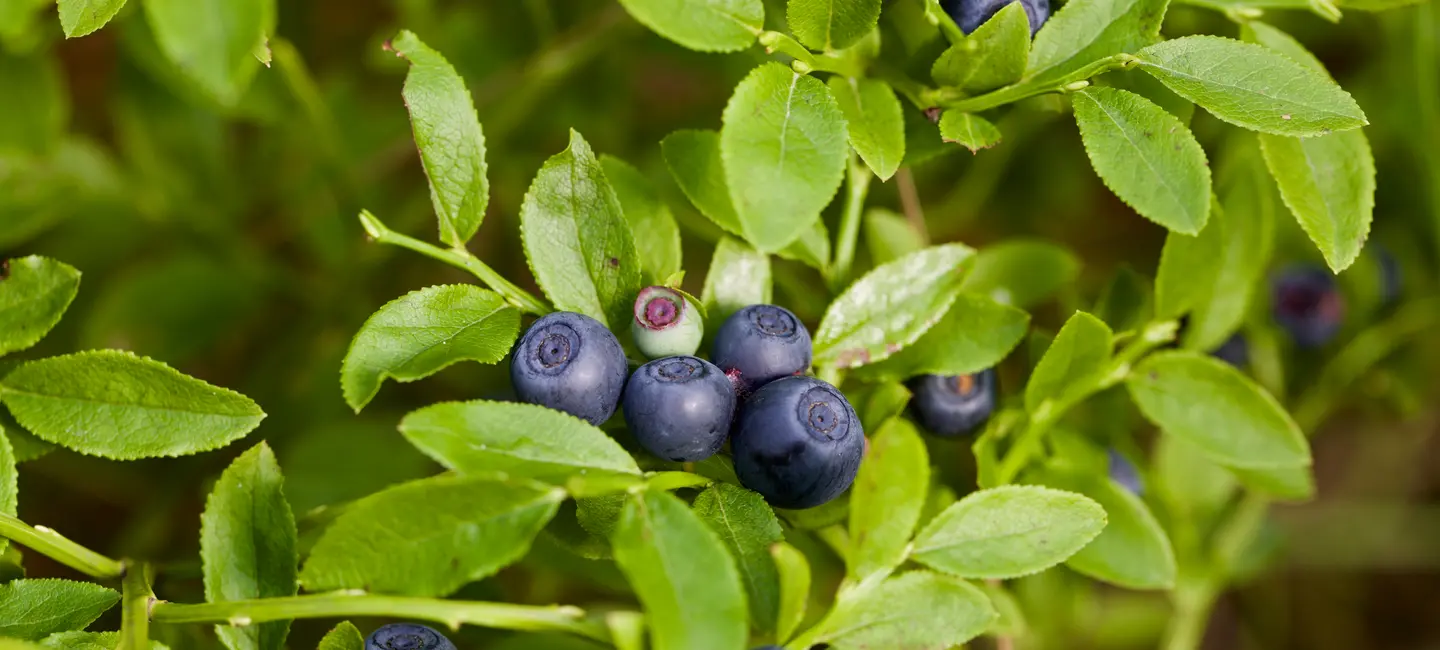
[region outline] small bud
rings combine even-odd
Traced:
[[[662,286],[651,286],[640,291],[634,305],[634,317],[631,325],[632,337],[637,347],[649,359],[680,355],[693,355],[698,348],[703,334],[703,321],[696,308],[681,292]]]

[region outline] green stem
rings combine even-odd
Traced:
[[[766,49],[767,54],[779,53],[789,56],[809,68],[814,69],[817,64],[815,56],[809,50],[785,33],[772,31],[761,32],[758,38],[759,43]]]
[[[997,484],[1003,485],[1011,483],[1040,449],[1045,435],[1053,424],[1071,407],[1097,392],[1110,388],[1126,378],[1134,364],[1142,357],[1156,347],[1173,339],[1178,328],[1178,323],[1174,321],[1161,321],[1147,324],[1140,335],[1113,357],[1100,379],[1089,390],[1061,401],[1046,400],[1032,413],[1025,429],[1004,456],[997,471]]]
[[[467,271],[473,275],[490,289],[500,294],[514,305],[527,313],[542,316],[553,311],[547,304],[510,282],[464,248],[445,249],[393,231],[367,210],[362,210],[359,216],[362,225],[371,238],[380,243],[394,245],[411,250]]]
[[[833,262],[830,267],[829,280],[832,290],[838,290],[844,287],[850,279],[864,205],[872,175],[869,169],[852,154],[848,167],[848,175],[847,192],[836,242]]]
[[[1162,645],[1162,650],[1197,650],[1202,644],[1212,609],[1219,594],[1232,575],[1240,556],[1253,542],[1264,522],[1269,505],[1268,499],[1256,493],[1248,493],[1215,533],[1214,550],[1209,575],[1193,583],[1177,588],[1172,596],[1176,611],[1167,628]]]
[[[120,641],[117,650],[149,650],[150,642],[149,630],[150,618],[150,608],[155,599],[151,588],[148,565],[141,564],[127,565],[122,582],[121,621]]]
[[[938,89],[929,93],[929,106],[921,106],[922,109],[934,106],[969,113],[976,113],[1019,101],[1034,96],[1056,92],[1072,92],[1086,86],[1090,78],[1114,70],[1134,65],[1139,60],[1128,54],[1117,54],[1091,63],[1055,82],[1041,84],[1022,82],[1008,86],[975,97],[963,97],[957,89]]]
[[[1185,589],[1177,589],[1173,597],[1175,610],[1165,632],[1161,646],[1162,650],[1197,650],[1202,643],[1216,595],[1212,586],[1208,581]]]
[[[569,606],[537,606],[392,596],[371,595],[360,592],[336,592],[323,594],[199,604],[181,604],[158,601],[151,608],[152,621],[168,623],[214,623],[241,626],[271,621],[311,618],[333,618],[368,616],[424,620],[437,622],[456,628],[463,624],[494,628],[527,631],[556,631],[567,632],[608,644],[611,639],[603,624],[585,619],[585,613],[578,608]]]
[[[116,579],[124,575],[124,567],[121,562],[101,555],[70,540],[48,528],[40,526],[33,527],[12,516],[0,514],[0,535],[76,570],[98,579]]]

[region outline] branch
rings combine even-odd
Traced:
[[[828,275],[832,290],[839,290],[849,282],[856,248],[862,213],[872,175],[870,170],[852,154],[848,167],[848,181],[844,209],[837,236],[833,262],[830,266]]]
[[[148,564],[133,565],[127,564],[122,584],[122,617],[120,639],[117,650],[149,650],[150,642],[149,632],[150,614],[149,608],[154,601],[154,595],[151,589]]]
[[[1026,428],[1004,456],[997,471],[997,482],[1002,485],[1011,483],[1039,449],[1042,441],[1052,425],[1072,406],[1094,394],[1117,384],[1126,378],[1135,362],[1156,347],[1173,339],[1178,329],[1177,321],[1163,321],[1149,323],[1142,331],[1141,335],[1114,356],[1099,382],[1088,392],[1060,402],[1048,400],[1042,403],[1030,417]]]
[[[40,526],[33,527],[12,516],[0,514],[0,537],[8,538],[54,560],[97,579],[118,579],[126,572],[121,562],[101,555],[70,540],[48,528]]]
[[[527,631],[562,631],[609,644],[610,636],[604,625],[584,618],[584,610],[570,606],[532,606],[497,603],[376,595],[359,592],[336,592],[323,594],[199,604],[181,604],[159,601],[151,607],[152,621],[167,623],[217,623],[240,627],[262,622],[308,618],[338,618],[358,616],[390,617],[433,621],[457,628],[463,624],[494,628]]]
[[[500,294],[522,311],[539,316],[553,311],[547,304],[507,280],[464,248],[444,249],[434,245],[393,231],[367,210],[362,210],[359,218],[368,235],[379,243],[399,246],[441,261],[469,272],[490,289]]]

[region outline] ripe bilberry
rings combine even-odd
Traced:
[[[556,312],[538,319],[517,343],[512,353],[511,366],[512,384],[520,401],[537,404],[568,413],[596,425],[603,423],[613,414],[619,401],[628,370],[627,360],[618,340],[606,327],[590,317],[571,312]]]
[[[973,32],[1011,2],[1020,2],[1026,12],[1032,37],[1049,17],[1051,12],[1049,0],[942,0],[942,6],[966,35]]]
[[[627,425],[641,445],[657,457],[678,462],[692,462],[708,458],[721,448],[729,432],[736,404],[735,394],[728,379],[720,369],[707,361],[691,356],[673,356],[655,360],[643,365],[632,375],[624,391],[623,410]]]
[[[941,436],[958,436],[972,432],[985,423],[993,412],[996,402],[996,373],[993,368],[976,373],[963,375],[924,375],[911,379],[907,384],[913,394],[911,409],[919,423],[927,430]]]
[[[444,635],[429,627],[410,623],[398,623],[382,626],[371,633],[365,642],[365,650],[456,650],[456,646]]]
[[[740,392],[744,393],[755,390],[770,382],[784,377],[801,374],[810,366],[812,351],[811,340],[807,329],[793,313],[779,306],[759,304],[747,306],[731,315],[717,331],[712,348],[711,360],[727,374]]]
[[[1272,301],[1274,317],[1279,325],[1286,330],[1299,346],[1309,348],[1319,347],[1330,341],[1340,330],[1344,311],[1344,302],[1338,290],[1334,276],[1327,270],[1316,266],[1298,265],[1285,268],[1275,276],[1272,282]]]
[[[844,492],[854,481],[866,444],[860,421],[847,399],[834,386],[813,377],[800,376],[780,379],[761,387],[740,407],[731,439],[736,474],[742,485],[761,494],[774,506],[793,509],[814,507],[829,501]]]

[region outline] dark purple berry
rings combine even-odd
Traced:
[[[1288,332],[1297,345],[1307,348],[1319,347],[1330,341],[1341,328],[1344,310],[1344,304],[1333,275],[1323,268],[1308,266],[1290,266],[1276,275],[1272,283],[1272,303],[1274,316],[1278,324]]]
[[[973,432],[986,422],[995,408],[996,400],[996,373],[992,367],[978,373],[963,375],[924,375],[911,379],[907,384],[913,395],[910,406],[917,420],[924,428],[937,435],[944,436],[958,436]]]
[[[456,646],[444,635],[429,627],[410,623],[399,623],[382,626],[373,632],[365,641],[365,650],[456,650]]]
[[[846,398],[834,386],[813,377],[800,376],[780,379],[761,387],[740,407],[731,439],[736,474],[742,485],[761,494],[774,506],[793,509],[814,507],[827,502],[843,493],[853,482],[864,452],[865,440],[860,421]]]
[[[966,35],[973,32],[1011,2],[1021,2],[1027,16],[1032,37],[1050,16],[1051,12],[1049,0],[942,0],[942,6]]]
[[[677,462],[691,462],[705,459],[718,451],[728,435],[736,404],[735,394],[728,379],[720,369],[707,361],[690,356],[673,356],[652,361],[640,367],[628,381],[623,397],[624,415],[629,429],[643,447],[658,457]]]
[[[604,325],[584,315],[570,312],[556,312],[538,319],[517,343],[512,353],[511,378],[517,397],[522,401],[540,405],[568,413],[596,425],[603,423],[613,414],[619,401],[628,370],[627,360],[617,339]]]
[[[804,373],[810,365],[812,350],[810,337],[807,329],[793,313],[779,306],[759,304],[746,307],[731,315],[716,332],[710,359],[729,376],[742,394],[755,390],[774,380]]]

